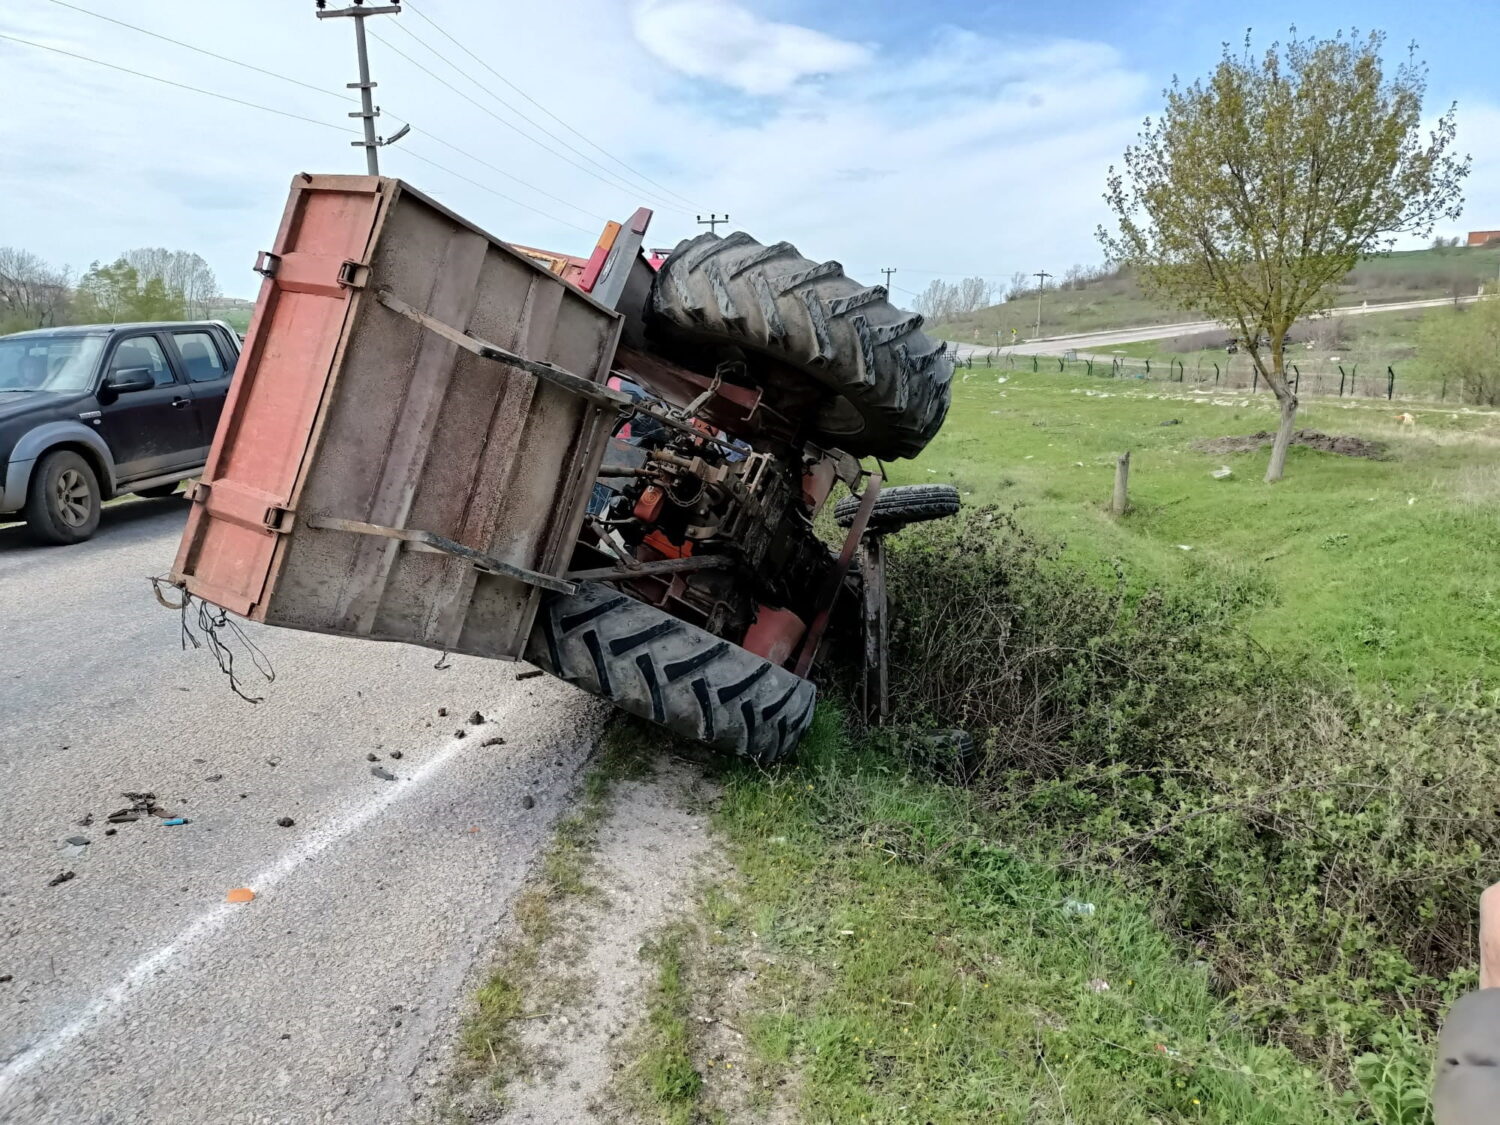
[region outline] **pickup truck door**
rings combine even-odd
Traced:
[[[122,482],[144,479],[200,464],[204,460],[203,443],[189,388],[179,378],[156,333],[144,332],[118,337],[106,357],[98,398],[101,416],[99,429],[115,460],[117,479]],[[142,367],[150,371],[156,384],[148,389],[116,393],[106,387],[110,372]]]
[[[174,359],[188,383],[200,432],[200,446],[194,458],[195,465],[206,460],[225,401],[237,358],[217,332],[206,328],[172,329],[166,332],[172,346]]]

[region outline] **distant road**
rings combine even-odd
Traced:
[[[1095,350],[1121,344],[1161,339],[1220,329],[1230,331],[1216,321],[1197,321],[1113,329],[1063,336],[1043,337],[997,348],[954,341],[955,351],[960,355],[993,353],[1023,355],[1060,353],[1072,349]],[[1452,296],[1430,299],[1341,307],[1330,311],[1330,316],[1350,316],[1437,307],[1454,303]],[[1457,299],[1461,303],[1470,303],[1478,299],[1475,295]]]

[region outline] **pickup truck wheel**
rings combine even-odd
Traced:
[[[64,545],[84,541],[93,535],[99,523],[101,502],[99,485],[94,470],[82,456],[65,449],[46,454],[37,464],[30,480],[24,514],[30,536],[41,544]]]
[[[174,482],[145,489],[136,490],[133,494],[139,497],[149,499],[156,499],[168,497],[175,494],[181,482]]]
[[[816,686],[784,668],[601,583],[580,583],[574,595],[550,595],[539,611],[525,653],[527,660],[564,680],[610,700],[625,711],[657,723],[684,737],[767,764],[792,751],[812,720]]]
[[[920,332],[924,317],[895,308],[883,286],[864,286],[844,275],[839,262],[814,263],[784,241],[766,247],[742,231],[721,237],[708,232],[678,245],[656,275],[649,312],[669,349],[672,341],[727,343],[771,357],[801,373],[829,393],[812,429],[825,441],[852,454],[890,459],[916,456],[937,433],[949,407],[953,363],[944,345]]]
[[[868,526],[870,530],[893,531],[912,523],[948,517],[960,511],[960,497],[956,487],[944,484],[894,486],[882,489],[875,500]],[[839,501],[834,507],[834,519],[839,526],[847,528],[852,524],[860,504],[860,497],[854,496]]]

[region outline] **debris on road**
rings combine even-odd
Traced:
[[[447,717],[448,712],[446,707],[438,707],[436,713],[438,717]]]
[[[294,818],[283,816],[276,821],[277,825],[284,828],[289,828],[295,825]]]
[[[454,731],[454,737],[461,739],[466,737],[467,731],[461,728]]]
[[[371,767],[370,773],[375,777],[387,781],[394,781],[397,777],[380,766]]]
[[[502,736],[494,736],[484,740],[481,744],[484,747],[504,745],[506,741]]]
[[[544,674],[543,670],[538,669],[526,670],[515,675],[515,680],[519,681],[538,677]]]
[[[204,779],[207,782],[217,782],[223,779],[223,774],[213,774],[215,775],[210,775]]]
[[[226,901],[230,903],[242,903],[252,901],[255,897],[255,893],[249,888],[240,887],[231,889],[226,896]]]
[[[112,836],[116,834],[117,830],[113,828],[106,829],[104,834],[107,836]]]
[[[161,826],[176,826],[185,825],[191,823],[188,818],[178,817],[166,819],[161,822]]]
[[[85,814],[81,819],[76,822],[77,826],[82,827],[89,827],[93,822],[93,815],[91,812]]]
[[[532,809],[535,804],[535,800],[533,796],[529,794],[523,796],[521,803],[523,809]]]
[[[471,713],[468,720],[469,724],[474,726],[483,725],[486,721],[482,713],[476,710]]]
[[[379,756],[372,752],[366,754],[366,760],[370,762],[376,762],[380,760]]]
[[[401,759],[403,756],[403,752],[399,750],[390,751],[389,753],[390,758],[397,760]]]
[[[10,983],[13,979],[13,975],[9,973],[0,974],[0,983]]]
[[[65,842],[71,845],[82,846],[92,843],[89,838],[81,835],[67,837]]]
[[[68,870],[60,873],[48,882],[48,887],[54,887],[74,879],[76,875],[75,871]]]

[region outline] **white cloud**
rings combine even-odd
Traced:
[[[992,39],[967,28],[937,28],[919,40],[873,47],[762,19],[733,4],[663,0],[641,11],[614,0],[504,6],[461,0],[425,0],[417,6],[512,81],[611,154],[606,156],[500,82],[411,12],[370,20],[372,67],[386,115],[412,121],[413,134],[381,154],[382,170],[401,176],[502,238],[586,254],[604,217],[623,218],[640,203],[657,207],[650,244],[665,247],[699,232],[694,215],[712,208],[764,241],[791,240],[810,256],[838,259],[864,281],[889,264],[901,289],[922,290],[934,272],[998,275],[1098,260],[1093,237],[1106,167],[1132,138],[1155,86],[1107,44],[1066,38]],[[28,108],[0,119],[0,239],[77,268],[143,244],[195,250],[211,261],[227,293],[251,297],[259,281],[247,267],[274,237],[289,181],[297,171],[362,172],[363,154],[348,146],[349,104],[179,49],[51,4],[38,4],[12,15],[8,32],[323,122],[324,127],[274,116],[0,40],[0,101]],[[140,0],[115,16],[344,94],[355,64],[349,20],[315,21],[303,0],[217,6],[214,27],[190,33],[195,0]],[[561,139],[545,137],[451,68],[446,57]],[[402,50],[482,104],[481,110],[390,50]],[[419,160],[418,154],[527,206],[518,205]],[[711,31],[720,44],[695,55],[689,45]],[[712,29],[697,21],[704,11],[730,14]],[[445,147],[435,136],[473,153],[493,169]],[[644,184],[613,155],[656,182]],[[442,51],[428,54],[412,34]],[[78,0],[102,12],[103,0]]]
[[[643,0],[634,11],[633,28],[638,41],[662,62],[691,77],[711,79],[752,95],[782,94],[803,79],[840,73],[865,65],[872,55],[868,48],[805,27],[764,19],[730,0]]]

